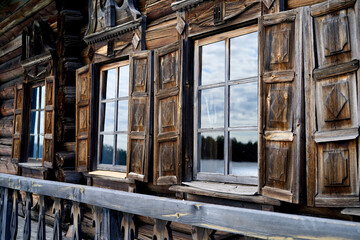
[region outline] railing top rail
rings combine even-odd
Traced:
[[[345,221],[278,213],[255,210],[187,201],[178,200],[153,196],[119,191],[87,186],[35,179],[5,174],[0,174],[0,187],[2,187],[30,192],[53,197],[75,201],[128,213],[138,215],[169,221],[177,222],[194,226],[201,227],[251,236],[261,238],[282,238],[289,237],[303,239],[359,239],[360,235],[360,223]]]

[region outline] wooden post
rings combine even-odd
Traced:
[[[102,207],[94,206],[93,205],[94,221],[95,233],[94,240],[100,240],[101,238],[101,219]]]
[[[38,201],[39,207],[39,215],[38,220],[37,235],[36,239],[40,240],[44,240],[46,239],[45,218],[45,197],[42,195],[40,195],[39,198],[39,203]]]
[[[81,219],[82,215],[81,211],[80,204],[79,202],[73,202],[72,208],[71,212],[73,220],[73,227],[74,227],[72,235],[72,239],[75,240],[82,240],[81,223]]]
[[[171,222],[157,219],[155,219],[155,222],[153,234],[153,240],[163,240],[167,239],[168,240],[172,240],[172,231],[170,227]]]
[[[55,215],[53,231],[53,240],[62,240],[62,203],[60,198],[55,198],[54,207]]]
[[[33,204],[32,193],[30,192],[26,192],[25,203],[26,201],[25,212],[25,222],[23,232],[23,240],[30,240],[31,236],[31,208]]]
[[[195,240],[200,240],[198,239],[205,240],[215,240],[214,235],[216,231],[211,229],[209,229],[198,227],[192,227],[192,239]]]
[[[16,239],[18,227],[18,204],[19,192],[16,190],[15,189],[12,193],[13,197],[12,198],[13,203],[12,206],[11,218],[10,225],[10,233],[11,239]]]
[[[134,215],[126,213],[123,213],[123,217],[121,223],[121,230],[123,234],[123,239],[125,240],[129,240],[136,239],[137,237],[137,226],[134,221]]]
[[[2,207],[3,211],[2,212],[2,227],[1,225],[2,230],[1,239],[7,240],[10,239],[10,221],[12,210],[12,203],[13,205],[12,198],[12,190],[10,190],[7,188],[5,188],[3,193],[4,195]]]

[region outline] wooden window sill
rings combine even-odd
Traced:
[[[24,162],[22,163],[18,163],[18,165],[19,167],[29,169],[43,172],[46,171],[46,168],[42,167],[42,163],[40,162]]]
[[[280,201],[262,196],[257,193],[259,187],[254,186],[235,184],[221,183],[213,182],[195,181],[190,182],[183,182],[182,185],[174,185],[169,188],[170,191],[187,193],[189,194],[205,196],[235,200],[262,204],[266,204],[278,206],[280,205]]]
[[[90,177],[94,177],[104,179],[102,180],[107,180],[119,182],[126,183],[131,184],[129,183],[134,183],[134,180],[133,180],[126,178],[126,173],[121,172],[107,171],[100,170],[96,170],[96,171],[89,172]]]

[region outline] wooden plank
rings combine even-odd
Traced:
[[[359,60],[353,60],[353,61],[328,67],[315,69],[313,73],[313,77],[317,80],[319,80],[335,76],[351,72],[356,71],[359,67]]]
[[[215,182],[191,181],[193,182],[183,182],[182,184],[196,188],[215,192],[226,193],[240,195],[245,195],[252,196],[257,194],[258,188],[257,186],[252,186],[236,184],[231,184]]]
[[[99,188],[43,180],[39,180],[5,174],[0,174],[0,186],[55,197],[97,206],[104,207],[123,212],[150,217],[166,221],[172,221],[190,225],[218,230],[260,238],[280,238],[289,237],[305,239],[323,238],[358,239],[359,235],[360,223],[303,216],[231,207],[187,201],[183,201],[141,194],[117,191]],[[121,201],[114,201],[114,199],[121,199]]]
[[[326,0],[300,0],[302,1],[296,0],[287,0],[286,9],[293,9],[295,8],[307,6],[323,2],[328,1]]]
[[[22,36],[20,35],[5,45],[1,47],[0,48],[0,57],[2,57],[7,54],[13,51],[22,46]]]
[[[321,3],[317,4],[311,7],[310,11],[312,16],[319,16],[327,14],[338,10],[347,8],[352,6],[355,4],[356,0],[330,0],[332,1],[328,1]]]
[[[356,216],[360,216],[360,208],[346,208],[342,210],[341,213],[341,214],[348,215]]]
[[[314,134],[314,141],[317,143],[326,142],[339,141],[356,139],[359,135],[359,130],[356,128],[351,128],[349,129],[343,129],[334,131],[316,132]]]

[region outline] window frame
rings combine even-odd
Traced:
[[[108,99],[102,99],[103,85],[104,78],[103,76],[103,72],[112,69],[116,68],[117,79],[115,85],[118,95],[119,73],[119,67],[123,67],[128,65],[130,68],[130,63],[129,58],[125,60],[121,60],[117,62],[104,65],[100,67],[99,72],[100,76],[99,81],[100,84],[98,93],[98,103],[99,105],[97,111],[98,117],[97,142],[96,146],[97,152],[96,157],[97,155],[97,164],[96,169],[99,170],[111,171],[126,172],[127,170],[127,159],[125,159],[126,165],[115,165],[116,153],[116,149],[114,149],[112,164],[104,164],[100,163],[102,151],[101,153],[101,144],[100,137],[106,133],[110,133],[114,136],[118,134],[126,134],[126,141],[128,145],[128,127],[130,119],[129,118],[129,114],[130,84],[129,89],[127,97],[120,97],[116,96],[110,100]],[[109,132],[101,131],[101,124],[102,116],[106,114],[102,112],[101,107],[102,103],[115,102],[114,120],[115,118],[115,129],[117,128],[118,112],[118,101],[126,100],[128,104],[128,123],[125,131],[115,131]],[[116,146],[118,138],[114,137],[114,145],[112,146]],[[130,80],[130,69],[129,71],[129,82]],[[127,145],[127,151],[128,147]]]
[[[38,135],[37,154],[36,154],[38,157],[40,152],[39,149],[40,138],[43,138],[43,145],[41,146],[44,146],[45,129],[45,94],[46,89],[45,88],[45,79],[41,79],[41,80],[30,85],[28,89],[29,93],[29,97],[27,98],[31,101],[29,101],[28,110],[28,120],[27,124],[29,130],[27,134],[27,142],[26,147],[27,145],[25,162],[30,163],[40,163],[42,164],[43,157],[43,153],[41,154],[41,158],[36,157],[38,158],[29,157],[30,145],[30,137],[31,135],[35,136]],[[33,110],[31,107],[32,100],[32,90],[35,88],[40,88],[40,95],[38,96],[40,101],[40,108],[37,108]],[[31,113],[33,112],[38,112],[39,118],[37,125],[38,129],[38,133],[32,135],[30,131],[31,127]],[[41,124],[41,112],[43,112],[43,131],[42,135],[40,132]],[[41,98],[43,99],[44,103],[44,108],[41,108]],[[44,96],[42,96],[42,93],[41,88],[44,87]],[[44,151],[44,149],[41,150]]]
[[[229,137],[229,132],[254,131],[260,132],[260,116],[259,112],[260,108],[260,100],[259,96],[260,92],[259,85],[259,51],[258,54],[258,67],[257,76],[250,77],[234,80],[230,80],[230,48],[229,43],[231,38],[240,36],[256,32],[258,32],[258,43],[260,38],[258,30],[258,24],[252,25],[196,40],[194,40],[194,114],[193,118],[194,122],[194,133],[193,137],[194,141],[193,152],[194,156],[193,179],[203,181],[210,181],[258,185],[259,174],[259,134],[257,134],[258,143],[257,152],[258,176],[253,176],[235,175],[229,174],[230,156],[230,150],[229,146],[230,142]],[[233,86],[245,83],[252,83],[257,81],[257,95],[258,99],[257,104],[257,119],[258,123],[257,126],[235,127],[229,127],[229,99],[230,86]],[[205,172],[200,172],[200,139],[199,134],[204,132],[209,133],[216,131],[220,131],[224,132],[224,173],[227,172],[228,174],[224,174]],[[201,46],[225,40],[225,82],[213,83],[202,86],[198,86],[201,79]],[[217,88],[215,87],[224,87],[224,126],[220,128],[204,129],[199,128],[200,120],[199,92],[200,90]],[[258,44],[258,50],[260,47]]]

